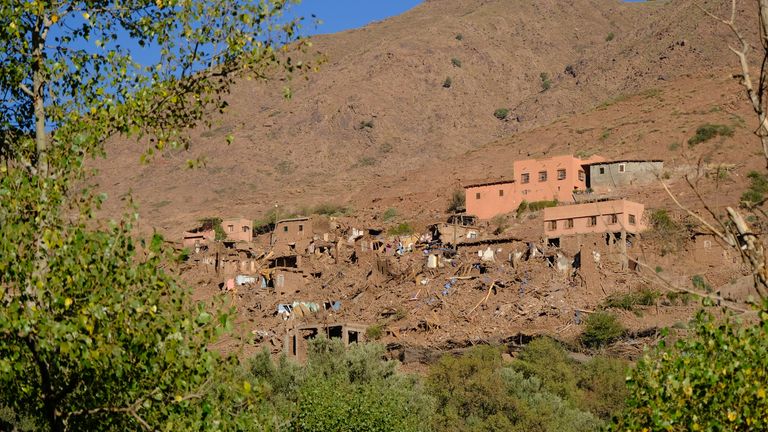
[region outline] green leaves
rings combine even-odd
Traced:
[[[610,429],[615,431],[634,430],[652,430],[755,431],[768,429],[768,401],[765,396],[768,382],[768,322],[762,318],[758,324],[737,324],[728,319],[715,318],[704,312],[699,312],[692,337],[678,340],[671,349],[661,345],[656,351],[645,355],[628,379],[631,393],[629,407]]]

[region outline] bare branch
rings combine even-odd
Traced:
[[[696,219],[703,225],[712,233],[717,236],[730,246],[735,246],[735,242],[730,238],[723,233],[718,230],[700,216],[681,204],[670,190],[666,184],[662,181],[661,183],[667,193],[677,206]]]

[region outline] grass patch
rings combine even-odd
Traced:
[[[603,308],[615,308],[627,310],[633,310],[635,306],[650,306],[655,305],[657,300],[661,297],[661,293],[647,289],[643,289],[639,291],[631,293],[619,293],[613,294],[606,298],[603,304]]]
[[[731,126],[719,124],[705,124],[698,127],[694,136],[688,140],[688,144],[691,148],[696,145],[710,140],[718,136],[729,137],[733,136],[734,130]]]
[[[548,74],[545,72],[541,72],[540,74],[541,86],[542,90],[545,91],[552,87],[551,86],[552,84]]]
[[[407,222],[404,222],[392,227],[388,230],[388,234],[394,236],[405,235],[409,235],[414,232],[414,228]]]
[[[544,200],[542,201],[538,201],[532,202],[527,205],[527,209],[532,212],[539,211],[545,208],[554,207],[558,206],[558,200]]]
[[[756,171],[750,171],[747,176],[750,180],[750,185],[746,192],[742,193],[741,200],[743,206],[750,207],[762,202],[765,198],[765,194],[768,193],[768,178],[767,176]]]
[[[452,80],[451,77],[446,77],[442,85],[443,88],[451,88],[452,84]]]
[[[605,40],[606,42],[610,42],[610,41],[614,40],[615,36],[616,35],[612,32],[609,32],[606,36]]]
[[[451,61],[451,62],[454,67],[458,67],[458,68],[462,67],[462,63],[460,59],[456,58],[452,58]]]
[[[394,208],[388,208],[382,215],[382,220],[386,222],[387,221],[394,219],[398,214],[396,209]]]
[[[366,330],[366,338],[370,340],[380,340],[384,333],[383,325],[376,324],[375,325],[369,326]]]
[[[362,167],[368,167],[376,165],[378,162],[377,158],[371,157],[362,157],[357,161],[357,166]]]

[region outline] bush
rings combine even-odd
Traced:
[[[712,288],[701,275],[694,275],[692,278],[692,284],[694,288],[695,289],[709,293],[712,292]]]
[[[372,157],[361,157],[358,161],[357,165],[363,167],[367,167],[376,165],[378,162],[376,158]]]
[[[406,235],[412,234],[414,231],[413,227],[407,222],[403,222],[396,226],[392,227],[388,230],[388,234],[393,236]]]
[[[610,427],[611,431],[669,430],[734,431],[768,431],[768,370],[766,363],[768,352],[768,303],[764,301],[759,322],[741,325],[734,324],[730,319],[719,320],[702,311],[698,314],[693,327],[693,337],[677,340],[671,348],[662,340],[654,352],[643,356],[627,379],[630,395],[627,408]]]
[[[462,65],[462,63],[460,59],[457,58],[453,58],[452,57],[451,62],[454,67],[459,67],[459,69]]]
[[[200,220],[201,226],[204,230],[213,229],[215,233],[215,240],[224,240],[228,237],[222,226],[222,218],[210,217],[208,218],[204,218]]]
[[[375,324],[377,325],[372,325],[367,328],[366,331],[366,336],[368,339],[373,341],[378,340],[383,336],[383,328],[381,325]]]
[[[549,77],[547,73],[543,71],[540,75],[541,85],[543,91],[544,91],[548,90],[551,86],[551,82]]]
[[[383,213],[382,218],[383,221],[388,221],[396,217],[397,215],[397,210],[394,208],[389,208]]]
[[[580,406],[604,420],[609,420],[625,408],[625,400],[630,395],[625,382],[629,367],[628,363],[622,360],[600,356],[596,356],[587,362],[581,370],[578,385],[582,392]]]
[[[516,211],[516,217],[519,218],[523,215],[528,208],[528,203],[526,200],[522,200],[518,207]]]
[[[371,120],[361,121],[359,124],[358,129],[362,130],[365,129],[370,129],[374,128],[374,122],[372,118]]]
[[[542,201],[537,201],[529,203],[527,207],[529,211],[533,212],[542,210],[549,207],[556,207],[558,204],[558,200],[544,200]]]
[[[533,340],[521,350],[517,358],[512,365],[515,370],[522,372],[525,377],[537,377],[541,382],[544,389],[566,400],[577,400],[577,376],[574,370],[575,362],[568,357],[565,351],[558,342],[548,337],[542,337]]]
[[[612,32],[611,32],[606,36],[605,41],[608,42],[612,41],[615,37],[614,33]]]
[[[442,85],[445,88],[450,88],[452,85],[452,81],[451,77],[446,77]]]
[[[505,108],[499,108],[494,111],[494,112],[493,116],[500,120],[504,120],[508,117],[509,113],[509,109]]]
[[[768,194],[768,178],[767,176],[756,171],[750,171],[747,176],[750,180],[750,185],[748,189],[741,197],[742,205],[749,206],[753,206],[763,201],[767,192]]]
[[[734,130],[732,127],[726,125],[714,124],[705,124],[698,127],[694,136],[688,140],[688,145],[692,147],[700,143],[702,143],[712,139],[718,136],[725,136],[729,137],[733,136]]]
[[[335,216],[346,215],[350,213],[350,208],[338,204],[330,203],[321,203],[316,206],[307,212],[308,213],[327,216]]]
[[[465,211],[466,200],[465,193],[463,189],[456,189],[452,194],[451,200],[448,207],[447,211],[450,213],[455,213]]]
[[[636,305],[647,306],[655,305],[657,300],[661,295],[660,293],[649,289],[641,289],[640,291],[631,293],[615,293],[606,298],[603,305],[606,308],[618,308],[628,310],[632,310]]]
[[[463,40],[463,36],[460,32],[459,34],[456,34],[455,39],[459,41],[462,41]]]
[[[585,328],[581,336],[581,341],[583,345],[592,348],[598,348],[609,344],[615,341],[622,336],[625,330],[614,315],[600,311],[592,314],[587,318]]]

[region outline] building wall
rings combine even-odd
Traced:
[[[520,201],[515,198],[515,184],[512,182],[469,187],[465,188],[465,200],[466,210],[468,214],[476,216],[481,219],[489,219],[497,215],[510,212],[516,210]]]
[[[663,169],[663,162],[657,161],[649,162],[607,162],[589,166],[588,188],[590,187],[596,192],[610,192],[618,188],[635,185],[648,184],[657,180]],[[620,170],[623,165],[623,172]]]
[[[184,232],[182,242],[182,247],[187,248],[191,248],[196,246],[197,244],[202,245],[206,245],[211,242],[215,239],[215,234],[214,230],[204,230],[206,231],[194,232]]]
[[[576,189],[585,190],[587,186],[586,181],[587,176],[582,165],[603,161],[603,157],[595,156],[588,159],[582,159],[569,155],[565,155],[546,159],[536,159],[517,161],[513,163],[514,174],[517,188],[515,198],[518,203],[523,200],[531,202],[556,199],[562,202],[573,202],[572,192]],[[546,173],[546,179],[541,178],[542,173]]]
[[[600,233],[625,231],[629,233],[638,233],[645,230],[644,205],[626,200],[614,200],[579,204],[567,205],[544,209],[545,234],[549,239],[578,234]],[[568,226],[569,221],[573,223],[572,228]],[[612,219],[615,214],[615,221]]]
[[[312,220],[308,218],[306,219],[299,219],[279,221],[276,226],[275,231],[275,243],[294,243],[312,238],[314,234]]]
[[[252,220],[241,218],[239,219],[230,219],[222,221],[222,227],[226,235],[226,240],[237,241],[243,241],[250,242],[252,239]]]

